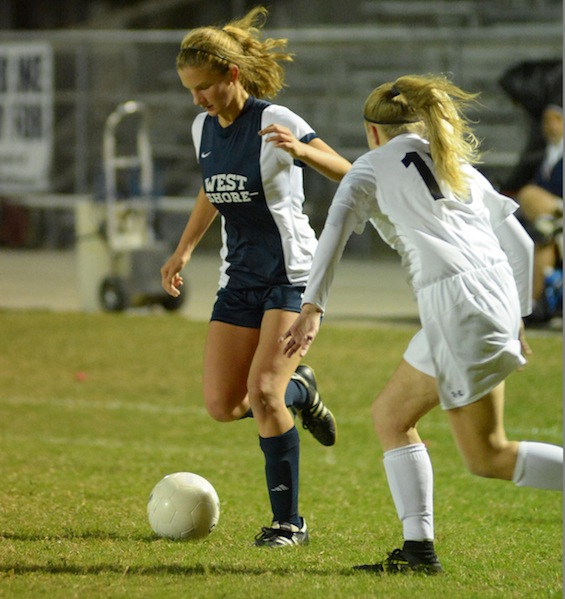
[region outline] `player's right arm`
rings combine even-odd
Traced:
[[[183,280],[180,273],[189,261],[194,250],[212,223],[218,212],[214,206],[208,199],[202,187],[198,194],[195,205],[192,211],[179,242],[174,252],[161,269],[161,282],[163,289],[170,295],[177,298],[180,294],[180,288],[183,284]]]

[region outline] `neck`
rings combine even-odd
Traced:
[[[219,122],[222,127],[228,127],[234,122],[241,113],[246,102],[250,95],[240,86],[236,91],[236,92],[232,101],[218,116]]]

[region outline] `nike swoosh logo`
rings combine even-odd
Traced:
[[[207,151],[209,152],[202,152],[201,154],[201,158],[207,158],[211,153],[211,151]]]

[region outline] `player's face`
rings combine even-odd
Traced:
[[[217,116],[222,114],[228,107],[233,100],[235,92],[231,72],[223,73],[205,68],[187,66],[178,71],[179,77],[183,86],[191,92],[194,104],[203,108],[207,111],[210,116]]]
[[[547,108],[544,112],[542,118],[542,129],[546,140],[550,143],[559,143],[563,137],[563,116],[561,112],[552,108]]]

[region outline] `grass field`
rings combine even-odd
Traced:
[[[388,492],[382,462],[369,417],[370,402],[398,361],[414,329],[325,326],[306,360],[316,369],[323,397],[339,421],[339,441],[334,448],[321,448],[303,430],[301,464],[301,511],[308,521],[312,539],[308,547],[273,552],[252,547],[253,536],[271,519],[254,421],[226,424],[215,423],[205,414],[200,395],[201,363],[206,324],[191,322],[177,315],[96,315],[5,312],[0,314],[2,349],[0,360],[0,471],[0,597],[38,598],[150,597],[231,598],[295,597],[320,598],[537,598],[562,596],[562,495],[558,493],[516,488],[512,484],[475,478],[464,471],[440,409],[424,418],[420,428],[434,462],[437,548],[446,573],[441,576],[379,576],[352,572],[351,565],[379,560],[401,542],[399,524]],[[513,438],[562,443],[562,342],[560,337],[531,337],[534,353],[527,368],[508,379],[507,430]],[[220,495],[222,510],[218,528],[204,543],[170,542],[153,537],[145,513],[149,491],[164,474],[183,470],[198,472],[210,480]]]

